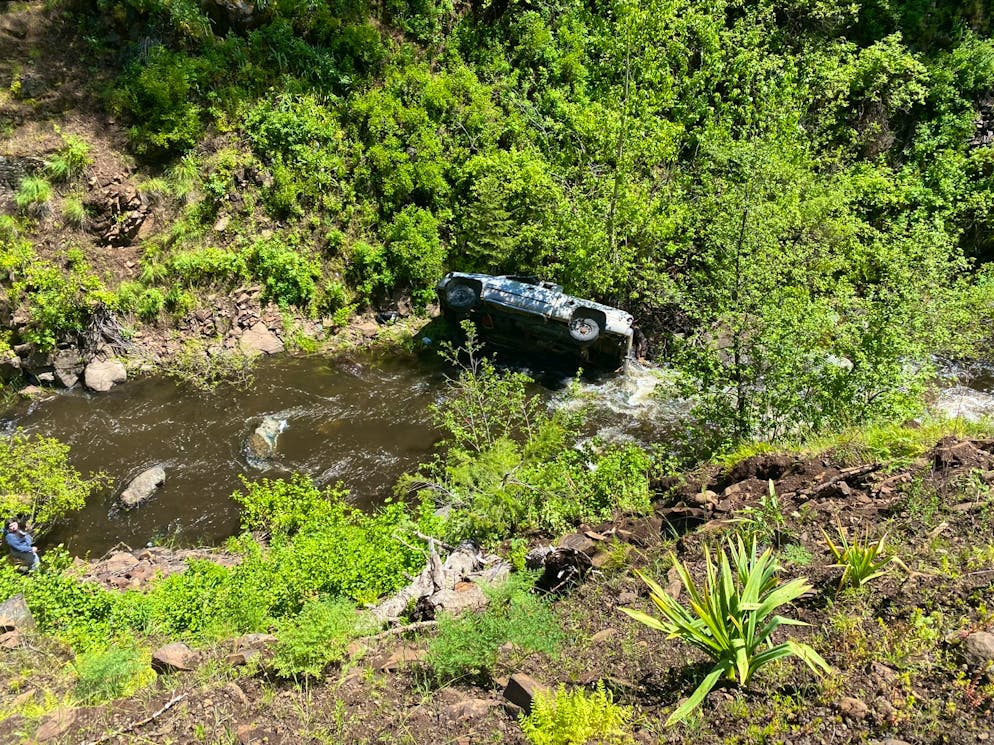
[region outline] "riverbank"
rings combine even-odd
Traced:
[[[533,630],[556,644],[539,652],[525,627],[505,627],[505,637],[475,639],[481,649],[493,643],[495,654],[454,679],[438,679],[434,671],[452,663],[437,641],[446,629],[423,623],[354,641],[340,661],[297,683],[275,677],[270,664],[275,639],[257,639],[258,653],[249,651],[247,638],[195,648],[187,671],[169,667],[133,694],[111,704],[81,707],[70,703],[79,677],[66,650],[50,640],[23,631],[3,650],[1,742],[178,742],[525,743],[517,718],[532,686],[592,691],[600,682],[631,715],[619,732],[623,740],[648,743],[751,742],[829,743],[838,742],[977,743],[989,737],[994,713],[994,688],[986,672],[994,662],[989,605],[993,590],[994,440],[946,437],[932,447],[912,452],[913,433],[894,430],[887,451],[854,442],[817,454],[765,453],[723,466],[712,466],[656,485],[652,515],[584,526],[567,536],[534,536],[589,558],[589,572],[548,602],[547,627]],[[702,577],[705,546],[717,547],[733,531],[775,548],[782,581],[805,576],[813,589],[780,612],[810,625],[778,631],[777,641],[790,637],[813,645],[834,672],[821,679],[791,658],[763,668],[748,687],[718,686],[688,723],[667,729],[662,723],[710,667],[701,654],[620,614],[621,606],[651,611],[646,586],[633,574],[637,569],[656,579],[681,603],[688,600],[669,558],[674,554],[696,578]],[[864,547],[879,544],[880,576],[847,588],[825,537]],[[146,642],[159,646],[176,639],[158,638]]]

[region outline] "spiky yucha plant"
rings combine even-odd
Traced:
[[[812,589],[805,578],[798,578],[781,585],[777,577],[778,563],[770,549],[758,555],[755,539],[747,549],[739,536],[714,558],[705,547],[706,576],[702,585],[696,583],[685,566],[673,557],[674,565],[689,597],[689,609],[670,596],[654,580],[638,572],[638,576],[650,587],[652,601],[660,613],[660,618],[628,607],[619,609],[638,621],[667,634],[669,639],[680,639],[702,651],[717,663],[690,697],[670,715],[666,724],[671,725],[683,719],[699,705],[720,679],[726,678],[746,687],[756,671],[770,662],[791,655],[798,657],[816,673],[829,672],[830,668],[821,656],[809,645],[788,639],[774,645],[771,636],[781,626],[807,624],[773,613],[777,608],[791,602]]]

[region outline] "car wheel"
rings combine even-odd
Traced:
[[[446,289],[445,296],[446,302],[449,307],[458,310],[467,310],[471,308],[476,304],[478,297],[478,290],[470,284],[458,283],[450,286]]]
[[[588,343],[596,340],[600,332],[600,326],[597,320],[589,316],[578,314],[573,317],[569,324],[569,332],[571,337],[578,342]]]

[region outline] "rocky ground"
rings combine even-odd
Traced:
[[[813,743],[984,743],[994,731],[994,616],[990,610],[994,596],[994,441],[945,439],[926,456],[898,469],[837,452],[819,456],[759,455],[726,469],[713,468],[659,484],[654,514],[588,527],[554,541],[577,577],[549,601],[566,639],[556,654],[526,654],[506,644],[492,673],[482,681],[433,684],[425,654],[434,629],[382,634],[352,647],[349,661],[301,684],[278,680],[265,670],[273,639],[263,636],[244,637],[212,648],[189,651],[171,644],[156,654],[159,676],[153,685],[129,699],[98,707],[74,707],[69,697],[68,652],[23,630],[0,638],[5,665],[0,666],[0,743],[50,742],[55,743],[524,743],[517,718],[535,688],[560,685],[589,688],[602,680],[619,704],[631,707],[631,742]],[[666,729],[662,722],[709,669],[702,655],[627,618],[618,607],[649,609],[646,590],[632,571],[641,568],[679,599],[687,600],[670,562],[671,551],[700,578],[704,545],[716,545],[733,526],[779,548],[783,578],[806,576],[815,589],[783,612],[811,625],[789,629],[790,636],[814,645],[836,672],[822,679],[790,659],[764,668],[746,690],[729,685],[713,691],[689,723]],[[822,530],[837,539],[840,525],[852,539],[886,537],[886,554],[896,558],[881,576],[858,589],[839,589],[841,570],[833,564]],[[121,552],[82,570],[108,586],[139,586],[156,560],[164,567],[175,558]]]

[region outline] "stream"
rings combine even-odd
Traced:
[[[353,504],[372,509],[390,495],[398,478],[430,458],[441,435],[431,424],[429,407],[444,396],[447,367],[434,356],[348,360],[280,355],[259,360],[251,387],[222,386],[208,393],[163,377],[139,377],[100,395],[78,389],[56,392],[42,400],[18,403],[0,420],[9,433],[18,427],[28,433],[52,436],[69,445],[71,463],[84,474],[101,471],[110,477],[112,486],[92,496],[83,510],[70,516],[43,539],[43,545],[63,543],[73,555],[100,555],[121,542],[133,548],[147,544],[216,545],[239,530],[238,506],[230,496],[242,487],[241,479],[279,478],[302,472],[321,486],[343,482]],[[608,440],[664,441],[687,409],[686,402],[667,390],[667,373],[659,368],[630,363],[625,373],[583,379],[579,389],[590,408],[587,436],[596,434]],[[962,368],[946,363],[932,408],[949,416],[972,418],[994,414],[994,367],[986,365]],[[531,371],[524,360],[501,360],[539,380],[534,389],[552,407],[577,404],[565,392],[576,370]],[[118,508],[118,495],[136,475],[155,464],[165,467],[166,481],[148,502],[129,512]],[[267,416],[282,423],[274,457],[261,463],[246,457],[245,442]]]
[[[251,480],[286,477],[293,472],[305,473],[321,486],[341,482],[349,489],[351,502],[368,509],[390,495],[398,477],[429,458],[440,435],[431,425],[429,407],[444,395],[447,370],[437,358],[339,360],[282,356],[261,359],[255,368],[253,384],[248,389],[223,386],[206,393],[164,377],[135,378],[100,395],[77,388],[53,393],[43,400],[17,404],[3,419],[4,428],[55,437],[70,446],[70,462],[84,474],[103,471],[113,483],[43,538],[43,546],[63,543],[72,554],[99,556],[121,542],[133,548],[147,544],[216,545],[239,530],[238,507],[230,495],[242,486],[241,475]],[[583,381],[582,388],[595,403],[589,431],[613,439],[633,438],[647,443],[658,437],[680,408],[651,395],[663,378],[659,370],[634,366],[625,374]],[[148,502],[129,512],[118,508],[118,495],[137,474],[154,465],[163,465],[167,479]],[[283,422],[274,457],[260,464],[246,457],[245,441],[266,416]],[[535,389],[551,406],[564,405],[564,390],[572,371],[545,374]]]

